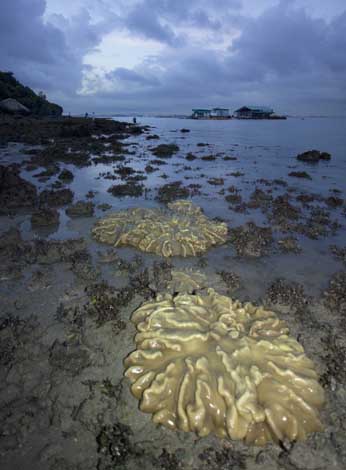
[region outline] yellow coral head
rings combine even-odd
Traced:
[[[304,440],[310,432],[323,430],[318,413],[324,402],[324,395],[312,362],[305,354],[301,345],[289,335],[287,325],[272,312],[248,303],[244,304],[210,290],[206,296],[185,294],[159,296],[154,300],[144,304],[133,313],[132,320],[138,330],[135,339],[137,349],[125,359],[126,375],[132,383],[131,390],[134,396],[140,400],[140,410],[153,415],[153,421],[169,428],[196,432],[200,437],[213,433],[223,438],[243,439],[248,443],[263,445],[268,441],[291,440]]]
[[[93,236],[99,241],[116,246],[132,246],[142,251],[154,253],[164,257],[179,256],[195,256],[205,252],[213,246],[225,243],[227,237],[228,229],[226,224],[210,220],[203,214],[201,209],[190,202],[181,200],[168,205],[168,210],[154,209],[132,209],[118,212],[98,221],[92,230]]]

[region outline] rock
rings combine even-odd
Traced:
[[[212,161],[216,160],[216,156],[211,154],[209,155],[208,155],[201,157],[201,160],[206,161]]]
[[[234,204],[240,204],[242,200],[242,198],[240,194],[234,193],[235,194],[230,194],[225,196],[225,200],[229,203]]]
[[[156,156],[162,158],[169,158],[179,151],[179,147],[175,144],[161,144],[156,147],[151,149],[152,153]]]
[[[19,166],[14,164],[7,167],[0,165],[0,213],[3,208],[4,210],[22,207],[31,207],[35,205],[37,201],[37,191],[35,186],[31,183],[25,180],[19,176],[20,170]]]
[[[134,197],[138,197],[142,195],[144,190],[143,185],[133,184],[118,184],[120,185],[115,185],[111,186],[108,190],[109,193],[116,197],[123,197],[127,196]]]
[[[311,150],[298,154],[296,158],[301,161],[307,162],[310,163],[316,163],[320,161],[318,160],[329,160],[331,159],[331,155],[329,153],[325,152],[321,152],[317,150]]]
[[[31,225],[37,227],[43,227],[51,225],[58,225],[59,223],[59,213],[56,209],[46,208],[42,208],[32,214],[31,219]]]
[[[179,131],[182,133],[189,133],[190,131],[190,129],[184,128],[183,128]]]
[[[106,203],[102,203],[98,205],[97,208],[103,211],[104,211],[108,210],[112,208],[112,206]]]
[[[74,176],[72,172],[66,169],[65,169],[59,174],[58,179],[65,182],[69,182],[73,180],[74,178]]]
[[[191,161],[195,160],[197,157],[193,154],[190,152],[186,155],[185,159],[186,157],[186,160]]]
[[[55,207],[56,206],[62,206],[71,203],[73,199],[73,192],[69,189],[62,189],[57,191],[51,190],[45,190],[41,192],[39,199],[41,205],[46,205]]]
[[[237,160],[237,157],[231,156],[224,156],[223,159],[225,161],[233,161]]]
[[[159,136],[155,134],[151,134],[147,136],[146,135],[146,140],[158,140],[159,138]]]
[[[69,374],[73,376],[77,375],[85,368],[89,366],[91,362],[90,357],[87,351],[83,349],[78,345],[69,345],[65,342],[62,343],[56,339],[50,349],[49,362],[52,367],[62,370]]]
[[[288,176],[301,178],[312,179],[310,175],[306,172],[304,171],[293,171],[288,174]]]
[[[190,192],[188,188],[184,187],[180,181],[169,183],[164,185],[159,188],[157,198],[161,202],[166,203],[178,199],[184,199],[190,196]]]
[[[147,165],[146,165],[145,169],[146,173],[153,173],[153,172],[158,170],[158,168],[153,167],[153,166],[149,164]]]
[[[94,205],[92,202],[78,201],[76,203],[70,206],[65,210],[66,214],[70,217],[89,217],[93,216],[94,212]]]
[[[325,203],[330,207],[334,208],[342,206],[344,201],[340,198],[335,196],[331,196],[325,199]]]
[[[1,101],[0,102],[0,109],[6,112],[14,114],[30,114],[30,110],[15,99],[11,98],[8,98]]]
[[[215,178],[211,178],[206,181],[211,185],[216,185],[214,186],[220,185],[224,185],[224,180],[225,179],[221,178],[213,177]]]
[[[320,159],[323,160],[327,160],[327,161],[331,160],[331,154],[330,154],[327,152],[321,152],[320,155]]]

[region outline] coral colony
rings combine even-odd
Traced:
[[[195,432],[201,437],[212,433],[223,438],[227,437],[256,445],[264,445],[267,441],[304,440],[310,432],[323,430],[318,413],[324,402],[324,394],[311,360],[307,358],[301,345],[289,335],[288,327],[273,312],[249,303],[244,304],[221,295],[210,289],[206,295],[179,294],[175,296],[166,294],[144,304],[133,313],[132,320],[138,330],[135,338],[136,350],[125,359],[126,375],[132,383],[131,391],[140,402],[140,410],[152,414],[153,421],[172,429]]]
[[[146,209],[136,208],[118,212],[98,221],[92,231],[94,237],[99,241],[116,246],[132,246],[142,251],[154,253],[165,257],[178,256],[184,257],[197,255],[205,252],[212,247],[226,242],[228,230],[226,224],[210,220],[203,214],[201,209],[188,201],[183,200],[168,204],[168,210],[156,209]]]

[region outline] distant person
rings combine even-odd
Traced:
[[[88,112],[85,113],[85,118],[88,118],[89,114],[88,116]]]
[[[137,122],[136,117],[133,117],[133,123],[136,124]]]

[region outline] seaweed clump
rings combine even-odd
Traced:
[[[178,201],[168,205],[168,210],[136,208],[118,212],[98,221],[92,230],[92,234],[98,241],[116,246],[131,246],[146,252],[154,253],[165,257],[178,256],[194,256],[203,253],[213,246],[225,243],[228,230],[226,224],[212,221],[205,216],[200,208],[187,201]]]
[[[113,426],[104,426],[100,431],[96,438],[98,447],[97,449],[99,456],[97,466],[97,470],[111,470],[115,468],[124,468],[131,456],[135,455],[139,455],[139,451],[134,446],[130,440],[133,434],[130,427],[117,421]]]
[[[223,438],[228,437],[235,440],[245,440],[247,444],[262,445],[269,441],[273,442],[304,440],[311,432],[323,430],[318,413],[324,402],[324,394],[312,362],[304,353],[303,347],[293,338],[288,335],[288,327],[272,311],[220,295],[210,289],[206,295],[181,294],[174,296],[165,293],[144,304],[133,313],[132,321],[137,327],[136,348],[125,360],[126,375],[132,383],[131,391],[140,402],[140,410],[151,414],[154,422],[175,430],[195,432],[202,437],[211,433]]]

